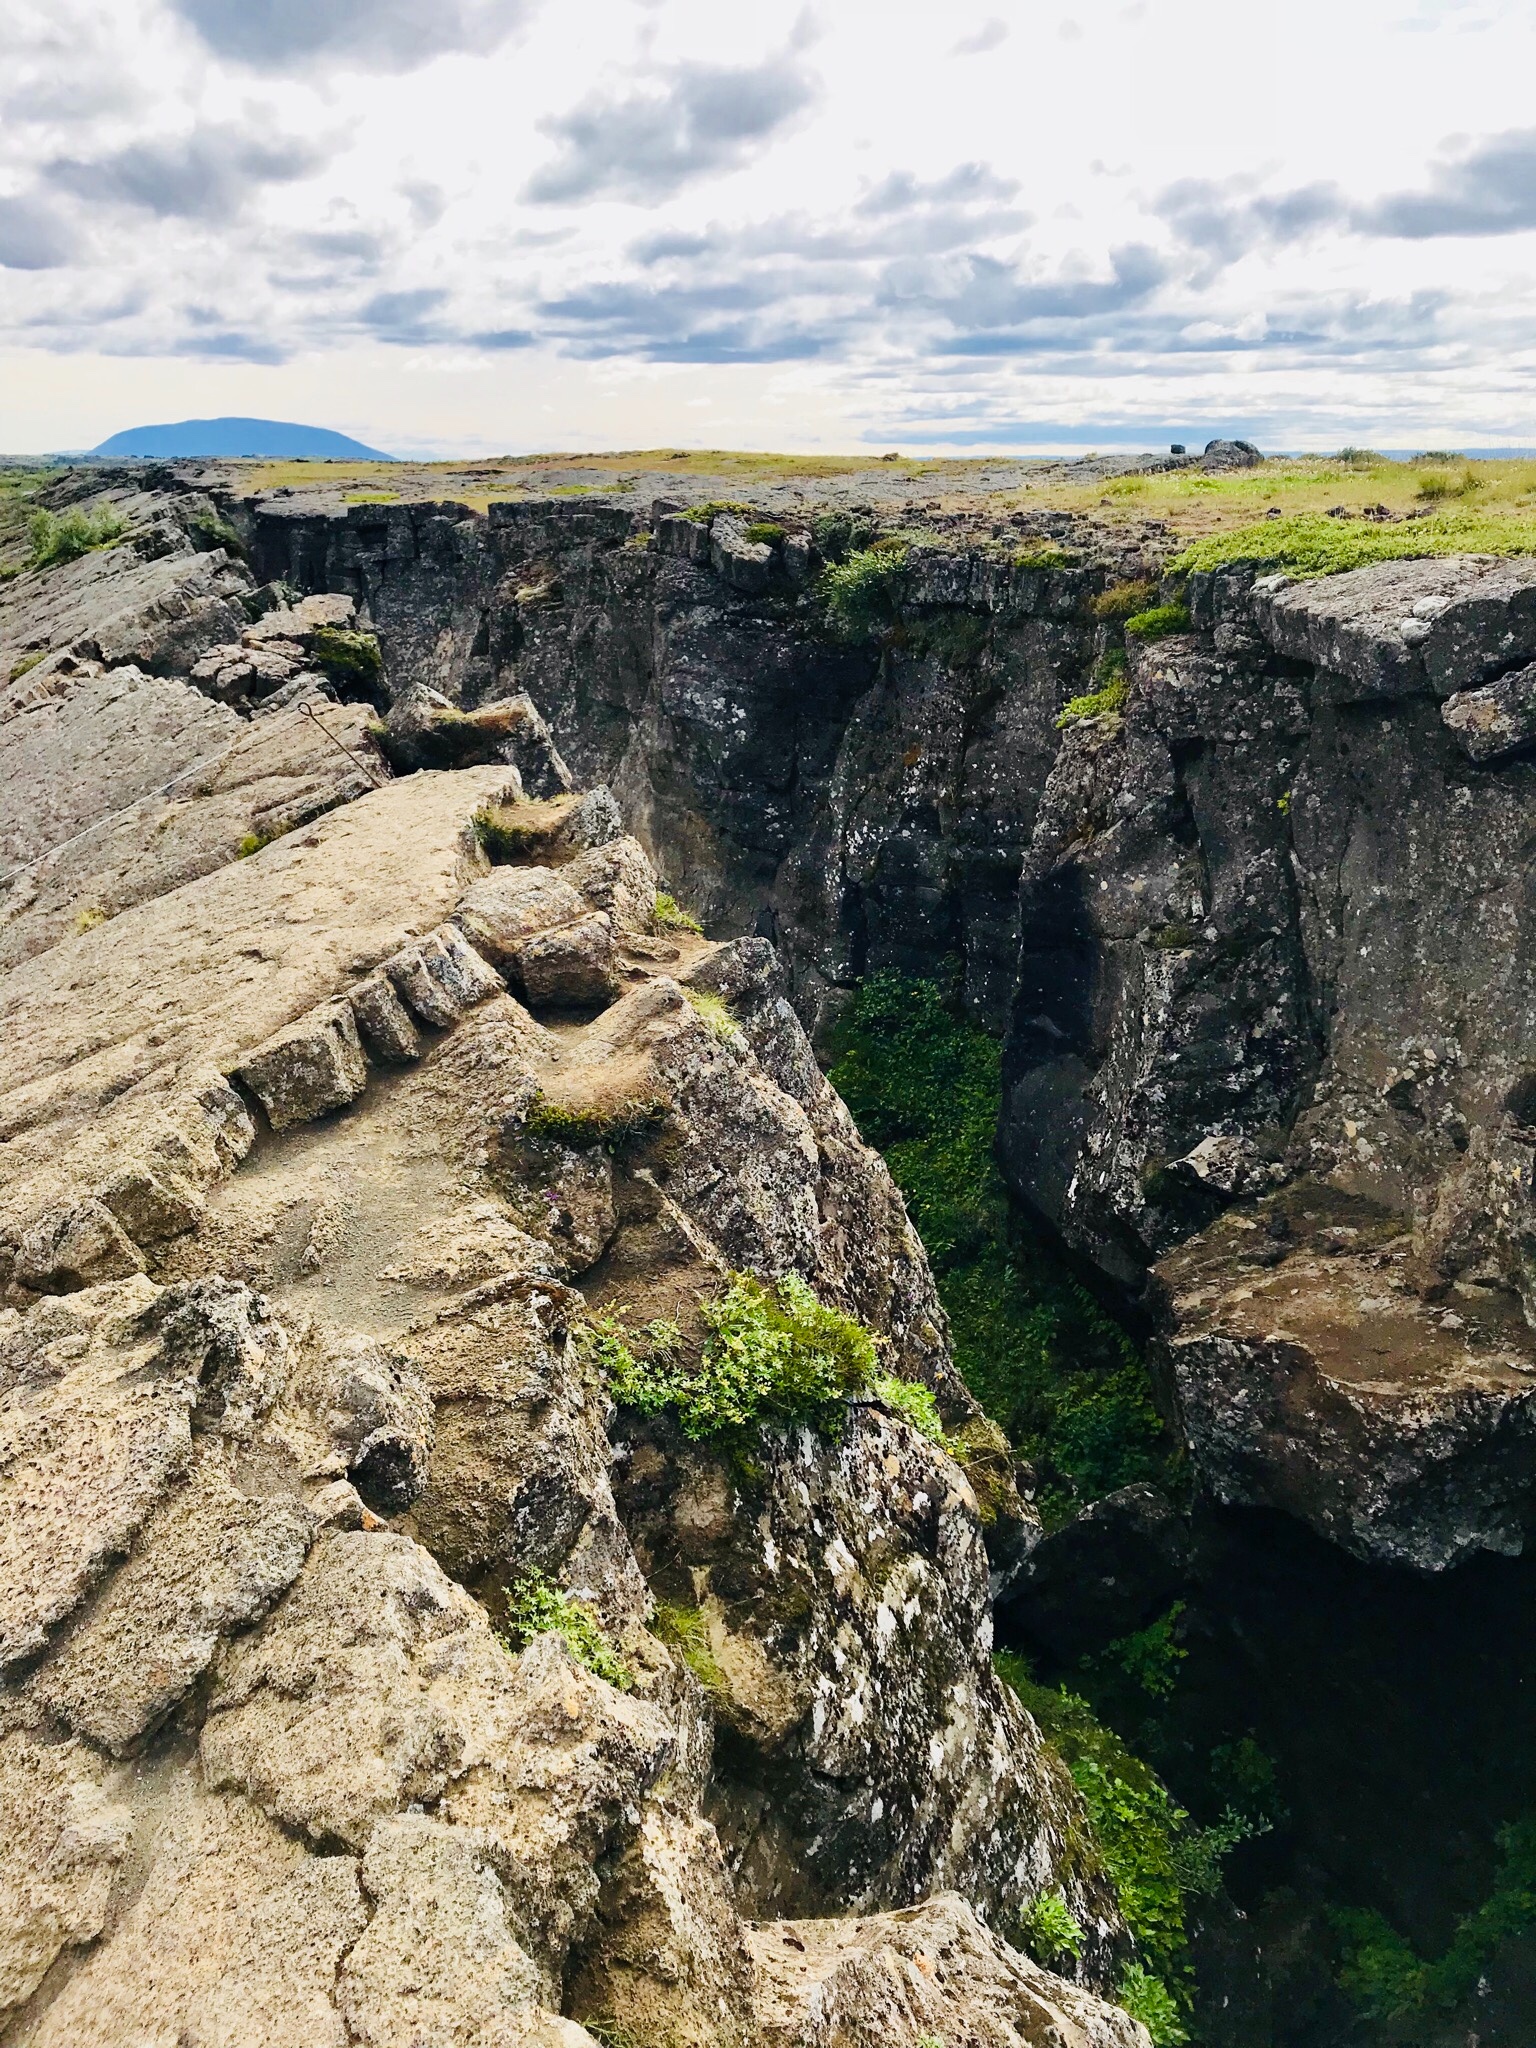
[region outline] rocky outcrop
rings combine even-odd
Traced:
[[[1282,1505],[1361,1554],[1438,1569],[1479,1547],[1518,1552],[1529,1535],[1531,1377],[1527,1059],[1536,1034],[1536,973],[1519,847],[1532,767],[1515,747],[1467,748],[1463,705],[1504,690],[1536,651],[1529,562],[1396,563],[1303,585],[1231,571],[1192,584],[1195,631],[1136,653],[1125,712],[1077,721],[1064,738],[1025,869],[1022,966],[1009,1042],[1004,1143],[1015,1186],[1076,1245],[1128,1288],[1158,1261],[1169,1388],[1202,1479],[1218,1499]]]
[[[777,2038],[793,1995],[765,1985],[745,1911],[775,1911],[769,1867],[839,1813],[839,1847],[810,1854],[808,1886],[828,1928],[866,1929],[837,1915],[964,1891],[929,1908],[988,1981],[986,2037],[1136,2044],[1141,2031],[1094,1994],[1128,1950],[1073,1788],[987,1660],[988,1562],[977,1501],[960,1464],[893,1410],[859,1408],[840,1432],[763,1432],[763,1481],[736,1494],[717,1483],[696,1608],[720,1602],[724,1665],[765,1681],[745,1706],[702,1681],[656,1605],[675,1568],[661,1538],[698,1473],[681,1455],[641,1498],[638,1451],[577,1333],[594,1307],[684,1315],[732,1269],[800,1278],[867,1325],[889,1370],[925,1382],[962,1438],[977,1414],[952,1365],[931,1275],[894,1185],[817,1069],[771,947],[653,930],[656,873],[605,793],[528,798],[514,760],[383,777],[349,706],[331,706],[334,769],[302,712],[267,715],[237,692],[158,856],[137,858],[162,795],[132,791],[88,857],[54,824],[12,917],[1,1058],[0,1546],[4,1546],[0,2002],[18,2045],[173,2038],[257,2044],[582,2043],[620,2031],[697,2047]],[[1086,1933],[1079,1986],[1041,1972],[1005,1945],[1035,1897],[1063,1889]],[[229,839],[258,796],[315,808],[255,850]],[[838,2008],[880,2025],[887,1986],[844,1979]],[[572,1635],[518,1621],[529,1586],[574,1618]],[[86,872],[107,922],[65,918]],[[991,1495],[993,1519],[1028,1524],[1010,1481]]]
[[[1008,544],[977,553],[914,550],[902,594],[906,629],[882,652],[829,638],[810,585],[822,562],[804,514],[787,521],[777,542],[752,541],[734,512],[696,519],[660,502],[644,521],[612,503],[498,502],[483,516],[457,505],[357,505],[317,511],[312,501],[267,498],[246,512],[258,572],[310,589],[350,590],[378,626],[405,759],[437,760],[412,748],[483,745],[472,726],[526,699],[542,716],[577,781],[608,783],[667,878],[716,925],[772,936],[785,958],[802,1012],[814,1022],[870,967],[933,971],[960,956],[975,1009],[1000,1025],[1015,972],[1018,868],[1057,741],[1053,722],[1099,644],[1085,601],[1109,577],[1145,572],[1135,545],[1096,568],[1041,568]]]
[[[1137,2024],[1080,1996],[1012,1951],[1002,1950],[958,1895],[940,1894],[919,1907],[851,1922],[801,1921],[754,1929],[752,1944],[759,1974],[759,2006],[766,2041],[774,2048],[821,2048],[836,2041],[876,2048],[888,2042],[916,2048],[933,2039],[978,2048],[1134,2048],[1144,2037]]]

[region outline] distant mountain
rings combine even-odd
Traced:
[[[163,458],[257,457],[271,459],[313,458],[394,459],[345,435],[327,429],[261,419],[227,417],[138,427],[114,435],[89,452],[96,456]]]

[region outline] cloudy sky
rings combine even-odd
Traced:
[[[708,0],[0,0],[0,449],[80,447],[140,422],[235,412],[327,424],[402,454],[676,446],[949,449],[1076,447],[1241,433],[1274,447],[1536,444],[1536,11],[1527,0],[1290,0],[1282,9],[1215,0],[827,0],[743,8]]]

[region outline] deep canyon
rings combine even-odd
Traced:
[[[373,502],[325,476],[259,489],[237,464],[82,469],[46,487],[51,516],[111,510],[111,540],[0,583],[0,1383],[8,1408],[0,1801],[9,1819],[4,2041],[643,2042],[1120,2045],[1191,2038],[1223,2048],[1526,2044],[1536,2028],[1536,1576],[1536,930],[1536,559],[1448,555],[1296,580],[1255,559],[1179,575],[1166,528],[848,483],[714,496],[700,486]],[[793,1343],[873,1345],[833,1425],[766,1411],[749,1443],[687,1406],[744,1273],[761,1285],[728,1311]]]

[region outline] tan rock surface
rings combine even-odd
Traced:
[[[937,2039],[948,2048],[1150,2048],[1147,2031],[1116,2008],[1041,1968],[991,1934],[957,1893],[941,1893],[918,1906],[865,1919],[764,1923],[749,1936],[757,1971],[757,2016],[763,2048],[919,2048]]]
[[[55,806],[67,800],[59,788],[59,719],[78,714],[83,727],[79,809],[68,814],[79,837],[28,866],[0,895],[0,972],[71,933],[79,920],[101,921],[231,862],[250,838],[273,839],[366,792],[368,777],[334,741],[368,759],[368,709],[357,705],[326,705],[322,715],[329,739],[314,720],[295,710],[246,727],[178,682],[145,678],[141,687],[125,688],[123,671],[78,688],[79,697],[112,683],[123,692],[114,709],[133,722],[133,746],[148,753],[156,723],[168,704],[186,706],[188,721],[143,771],[156,780],[156,792],[129,802],[132,783],[106,784],[99,750],[114,741],[98,715],[85,716],[85,703],[66,698],[47,726],[48,706],[31,717],[40,727],[24,757],[11,757],[0,725],[0,811],[24,820],[42,791]],[[4,799],[7,760],[12,759],[17,783],[15,810]],[[187,748],[201,755],[218,748],[206,765],[186,773]],[[0,857],[0,877],[11,863]]]
[[[182,1107],[198,1073],[232,1070],[246,1052],[395,951],[411,929],[429,930],[451,910],[463,888],[485,865],[470,824],[476,807],[506,787],[507,770],[484,769],[408,778],[351,803],[300,832],[20,964],[0,988],[0,1136],[6,1144],[0,1230],[121,1167],[130,1142],[145,1142],[157,1119]]]

